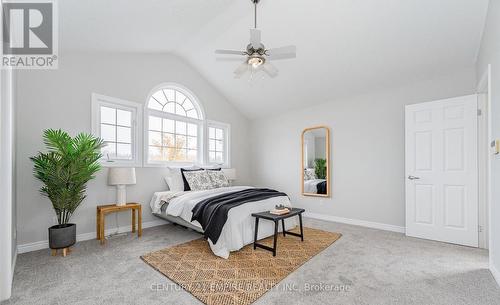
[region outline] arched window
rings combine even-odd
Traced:
[[[203,150],[204,118],[202,109],[195,96],[186,89],[180,86],[168,84],[158,87],[148,98],[145,114],[145,144],[147,143],[145,151],[146,159],[148,164],[161,164],[174,162],[179,164],[188,163],[203,163]]]
[[[157,91],[149,97],[148,106],[149,109],[157,110],[163,112],[177,115],[201,120],[203,119],[200,109],[200,107],[197,102],[193,100],[193,97],[189,97],[189,94],[185,93],[179,88],[174,88],[170,87],[163,88]]]

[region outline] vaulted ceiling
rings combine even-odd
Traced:
[[[293,44],[297,46],[297,59],[273,62],[280,72],[276,79],[234,79],[233,74],[238,62],[216,61],[215,48],[244,49],[248,42],[253,20],[252,3],[248,0],[144,0],[138,1],[66,0],[59,1],[60,19],[60,47],[62,51],[95,52],[171,52],[183,57],[248,117],[255,118],[286,110],[335,100],[340,97],[418,81],[470,68],[474,65],[479,47],[489,0],[261,0],[259,7],[259,25],[266,48]]]

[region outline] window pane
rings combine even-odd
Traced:
[[[183,104],[182,106],[188,111],[194,108],[193,104],[192,103],[189,99],[186,99]]]
[[[176,91],[176,98],[177,104],[178,102],[181,106],[186,99],[186,96],[180,92],[178,91]]]
[[[211,151],[215,151],[216,149],[216,147],[215,140],[209,140],[209,150]]]
[[[149,131],[149,145],[157,146],[161,146],[162,144],[161,132]]]
[[[115,142],[116,142],[116,136],[115,131],[116,133],[116,127],[114,126],[109,125],[101,124],[101,137],[104,141]]]
[[[223,153],[221,152],[216,152],[216,162],[223,162]]]
[[[161,131],[161,118],[153,116],[149,116],[149,130],[152,130]]]
[[[198,113],[195,109],[192,109],[187,111],[187,116],[189,117],[198,119],[199,118]]]
[[[116,157],[116,144],[114,143],[105,143],[105,145],[101,150],[102,155],[104,160],[112,159]]]
[[[174,133],[175,131],[174,127],[175,123],[175,121],[167,119],[163,119],[163,132]]]
[[[163,105],[162,105],[155,100],[156,99],[150,98],[149,102],[148,103],[148,108],[157,110],[162,111],[163,107]]]
[[[163,148],[163,160],[166,161],[174,161],[175,159],[176,153],[176,149],[174,148]]]
[[[190,149],[197,149],[197,138],[195,137],[187,137],[187,141],[188,141],[187,147]]]
[[[173,113],[175,114],[175,103],[171,102],[170,102],[166,104],[163,109],[164,112]]]
[[[216,151],[223,151],[223,142],[221,141],[216,141]]]
[[[180,134],[185,135],[187,131],[187,124],[185,122],[177,121],[176,122],[176,134]]]
[[[209,127],[209,138],[214,139],[215,137],[215,128],[211,127]]]
[[[168,102],[167,101],[162,91],[159,91],[154,94],[153,94],[152,98],[154,98],[159,104],[164,105]]]
[[[224,136],[223,134],[223,130],[218,128],[216,128],[216,139],[221,140],[223,140]]]
[[[187,151],[184,149],[177,149],[176,152],[176,156],[175,161],[186,161],[187,159]]]
[[[156,161],[161,161],[162,159],[162,152],[160,147],[157,147],[149,146],[149,160]]]
[[[167,90],[163,90],[165,94],[166,95],[169,102],[174,102],[175,100],[175,95],[174,90],[170,89],[165,89]]]
[[[117,158],[120,159],[131,159],[132,157],[131,144],[117,144]]]
[[[180,104],[176,104],[176,112],[174,112],[178,115],[182,116],[186,116],[186,113],[184,109]]]
[[[131,128],[127,127],[117,127],[117,142],[127,143],[131,143]]]
[[[162,146],[167,147],[175,147],[174,134],[164,133],[163,135],[163,139]]]
[[[116,124],[116,109],[112,108],[106,107],[101,106],[101,123],[114,124]]]
[[[197,132],[198,126],[195,124],[187,124],[187,134],[190,136],[197,136]]]
[[[215,152],[209,152],[209,161],[211,162],[215,162],[216,154]]]
[[[193,162],[197,160],[197,150],[192,150],[188,149],[187,153],[187,157],[188,161],[189,161]]]
[[[175,147],[178,148],[186,148],[187,146],[187,141],[186,136],[178,135],[176,135],[176,140]]]
[[[131,116],[132,118],[132,112],[130,111],[128,111],[117,109],[117,125],[119,125],[131,127],[132,125]]]

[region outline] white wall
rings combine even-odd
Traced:
[[[304,208],[309,212],[330,216],[361,220],[400,227],[405,225],[404,174],[404,105],[475,93],[475,69],[471,67],[449,75],[403,87],[346,99],[340,99],[316,106],[289,112],[276,116],[253,121],[251,126],[252,152],[252,175],[257,185],[273,187],[283,191],[290,195],[293,204]],[[304,197],[300,195],[300,171],[301,133],[303,129],[319,125],[325,125],[331,128],[331,182],[332,198]]]
[[[10,297],[12,279],[16,257],[16,224],[15,201],[15,159],[14,154],[15,150],[14,133],[15,135],[14,122],[15,88],[15,74],[10,70],[1,70],[0,79],[0,183],[0,205],[1,209],[0,218],[0,301]]]
[[[203,105],[208,119],[224,122],[231,124],[231,136],[232,166],[238,170],[238,183],[249,184],[248,149],[247,138],[248,122],[227,100],[193,69],[181,59],[172,55],[149,54],[61,54],[59,69],[52,71],[20,71],[18,83],[17,138],[18,151],[17,155],[18,219],[18,245],[47,240],[47,228],[55,223],[54,214],[49,201],[38,194],[40,183],[33,178],[31,162],[28,158],[44,148],[42,144],[42,130],[49,128],[60,128],[73,134],[91,131],[91,93],[93,92],[137,102],[145,102],[148,94],[158,84],[166,82],[175,82],[186,86],[197,95]],[[115,197],[115,189],[106,185],[107,170],[102,170],[88,186],[88,197],[77,210],[71,221],[77,224],[77,234],[95,232],[95,215],[96,205],[113,202]],[[157,220],[150,213],[149,203],[153,192],[167,189],[162,177],[166,170],[159,168],[137,168],[137,185],[127,188],[128,200],[143,203],[143,222]],[[130,224],[129,213],[121,214],[118,223],[122,226]],[[107,217],[107,227],[112,228],[116,225],[114,217]]]
[[[492,139],[500,139],[500,1],[490,1],[489,10],[477,63],[477,70],[478,80],[487,70],[488,64],[491,64],[491,93],[491,115]],[[500,186],[500,156],[493,157],[491,165],[491,212],[490,219],[492,220],[490,224],[490,267],[500,285]]]

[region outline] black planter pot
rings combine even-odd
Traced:
[[[49,237],[49,247],[52,249],[57,249],[68,248],[76,243],[76,224],[64,224],[60,225],[54,225],[48,229]]]

